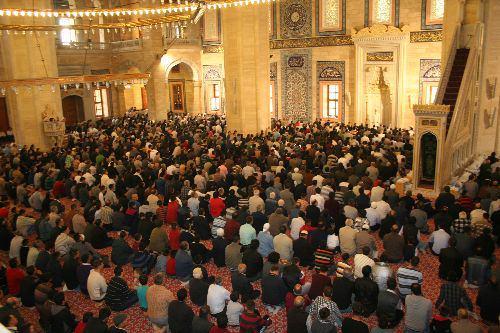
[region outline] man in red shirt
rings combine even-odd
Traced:
[[[209,203],[210,209],[210,213],[213,218],[219,217],[225,209],[225,202],[219,196],[219,195],[218,191],[214,191],[213,196],[214,197],[210,199]]]
[[[2,218],[7,219],[9,214],[9,210],[5,203],[4,202],[0,202],[0,218]]]
[[[175,196],[170,197],[170,201],[167,206],[166,222],[170,224],[179,222],[178,221],[178,214],[180,205]]]
[[[180,231],[177,227],[177,224],[175,223],[174,222],[171,226],[171,230],[170,230],[168,235],[169,243],[171,250],[178,250],[180,246]]]
[[[18,267],[18,262],[17,257],[9,260],[9,267],[6,271],[6,276],[9,294],[17,297],[20,293],[20,287],[21,281],[25,275],[24,271]]]

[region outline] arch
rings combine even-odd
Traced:
[[[168,81],[168,77],[173,67],[181,63],[185,64],[191,69],[192,73],[193,81],[200,81],[200,75],[199,70],[196,64],[192,61],[186,58],[177,58],[167,54],[166,54],[162,56],[161,60],[161,64],[164,66],[165,70],[165,75],[166,81]]]
[[[74,125],[85,120],[84,107],[83,99],[81,96],[74,94],[63,97],[62,102],[63,115],[65,119],[66,125]]]
[[[437,162],[437,151],[438,147],[437,142],[437,136],[433,132],[427,131],[421,134],[419,142],[420,146],[420,158],[419,165],[420,163],[419,174],[420,174],[419,181],[419,186],[424,187],[428,186],[430,187],[434,187],[435,181]]]

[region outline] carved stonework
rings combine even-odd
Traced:
[[[356,39],[387,38],[402,38],[406,37],[409,32],[409,27],[405,25],[403,27],[399,28],[392,26],[381,24],[374,24],[373,26],[364,28],[360,30],[357,30],[354,28],[351,29],[351,35],[354,40]]]
[[[295,38],[308,37],[312,35],[312,0],[285,0],[280,2],[280,28],[281,38]]]
[[[413,111],[415,114],[415,116],[447,116],[450,111],[450,106],[448,105],[429,104],[429,105],[425,104],[421,104],[417,105],[413,105]]]
[[[203,68],[204,81],[217,80],[221,80],[222,78],[222,74],[221,76],[222,70],[222,66],[220,65],[204,65]]]
[[[488,100],[489,107],[484,108],[484,125],[486,129],[487,129],[493,126],[495,118],[500,108],[500,97],[495,97],[496,93],[497,77],[486,78],[486,87],[485,91],[487,102]]]
[[[223,53],[224,49],[222,45],[207,45],[203,46],[203,53]]]
[[[277,62],[273,62],[271,63],[270,64],[270,80],[272,81],[276,81],[277,79]]]
[[[366,61],[371,62],[391,62],[394,60],[394,56],[393,52],[370,52],[366,54]]]
[[[345,35],[341,35],[337,36],[323,37],[308,38],[298,39],[294,39],[274,40],[270,41],[270,48],[273,49],[300,48],[316,47],[339,46],[344,46],[353,45],[353,40],[352,42],[351,36]]]
[[[410,32],[410,42],[412,43],[425,42],[441,42],[443,39],[443,35],[442,30],[437,30],[433,31],[416,31]]]

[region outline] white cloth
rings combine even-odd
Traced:
[[[105,296],[107,291],[107,284],[105,278],[98,272],[93,269],[90,272],[87,282],[87,289],[91,300],[98,301],[102,300]]]
[[[230,299],[230,292],[223,287],[216,284],[211,284],[208,289],[207,298],[207,305],[209,306],[211,314],[216,314],[220,313],[225,309],[226,301]]]
[[[339,238],[337,235],[333,234],[327,236],[327,248],[331,250],[332,250],[339,246]]]

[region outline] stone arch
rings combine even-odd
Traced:
[[[161,62],[165,68],[165,74],[166,82],[168,79],[168,75],[169,75],[172,68],[177,65],[183,63],[187,65],[191,70],[192,71],[193,81],[199,81],[201,80],[201,76],[198,68],[194,62],[187,58],[182,57],[180,58],[173,57],[167,54],[166,54],[161,57]]]

